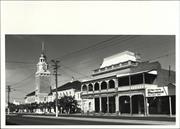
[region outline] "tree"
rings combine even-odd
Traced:
[[[78,110],[78,104],[76,99],[75,101],[75,98],[71,96],[63,96],[65,97],[60,97],[62,98],[58,99],[58,107],[60,111],[62,109],[63,110],[62,113],[63,111],[67,113],[67,114],[74,113]]]

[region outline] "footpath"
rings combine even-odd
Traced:
[[[74,115],[60,115],[57,117],[55,117],[55,114],[24,114],[21,116],[26,117],[42,118],[51,119],[62,119],[71,120],[88,121],[105,122],[122,123],[126,123],[128,125],[130,123],[146,125],[175,125],[176,119],[175,117],[163,116],[158,115],[154,116],[139,116],[135,115],[131,116],[98,116],[82,115],[78,114]]]

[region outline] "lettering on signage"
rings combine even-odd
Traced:
[[[160,96],[164,96],[168,95],[167,88],[168,87],[166,87],[162,88],[150,89],[146,89],[146,95],[147,97]]]

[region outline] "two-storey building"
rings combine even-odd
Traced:
[[[161,68],[160,62],[141,62],[140,57],[129,51],[126,51],[121,53],[105,58],[100,68],[96,69],[92,75],[92,78],[84,81],[82,83],[81,89],[82,93],[81,98],[82,96],[82,102],[81,107],[84,113],[89,113],[104,114],[117,113],[118,115],[129,114],[129,115],[136,114],[142,115],[157,114],[171,114],[169,115],[175,114],[175,72],[166,70]]]

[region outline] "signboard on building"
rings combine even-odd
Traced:
[[[168,94],[168,87],[159,87],[155,88],[146,88],[146,97],[150,97],[161,96],[167,96]]]

